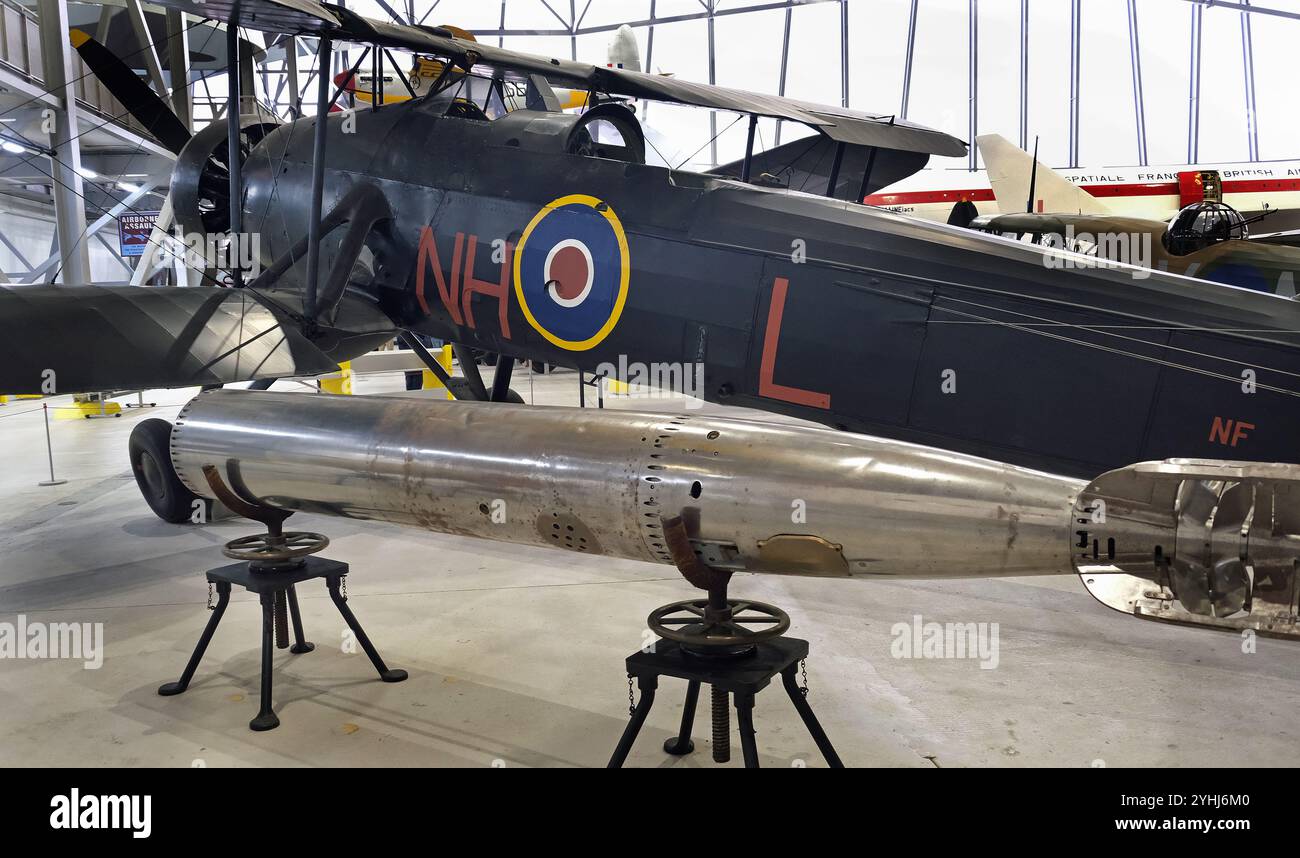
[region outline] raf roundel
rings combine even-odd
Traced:
[[[572,195],[558,198],[543,208],[525,228],[514,255],[514,286],[521,308],[529,324],[552,344],[570,351],[584,351],[597,345],[613,330],[626,303],[630,269],[626,235],[615,213],[603,202],[588,195]]]

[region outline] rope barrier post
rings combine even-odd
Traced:
[[[42,408],[45,425],[45,432],[47,440],[47,450],[50,472],[50,476],[49,480],[39,482],[38,486],[55,486],[65,484],[67,480],[55,478],[52,450],[52,445],[48,413],[48,403],[43,403]]]

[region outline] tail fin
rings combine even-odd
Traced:
[[[1033,211],[1043,213],[1105,215],[1111,213],[1108,207],[1085,190],[1034,159],[1031,155],[997,134],[978,136],[977,141],[1000,212],[1008,214],[1025,212],[1029,199],[1031,180],[1034,184]]]
[[[625,24],[616,31],[609,44],[607,54],[608,63],[610,67],[639,72],[642,68],[639,47],[631,27]]]

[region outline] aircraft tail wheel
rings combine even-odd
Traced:
[[[198,497],[182,484],[173,467],[170,455],[171,424],[159,418],[148,418],[134,427],[129,440],[129,457],[137,484],[146,502],[158,517],[170,523],[185,523],[191,521],[195,501]]]
[[[505,401],[514,404],[526,404],[522,396],[512,388],[508,389]]]

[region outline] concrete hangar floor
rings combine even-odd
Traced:
[[[207,618],[205,570],[224,564],[221,543],[259,528],[239,518],[202,526],[172,526],[155,519],[138,494],[126,460],[126,439],[137,420],[173,416],[194,391],[148,393],[157,406],[105,420],[50,421],[59,487],[39,487],[47,475],[44,426],[37,401],[11,401],[0,409],[0,622],[103,623],[103,666],[88,670],[81,660],[0,658],[0,765],[181,766],[603,766],[628,719],[624,657],[639,648],[649,610],[696,594],[671,568],[486,542],[384,525],[297,514],[289,526],[326,533],[333,542],[324,556],[350,563],[349,602],[391,667],[409,671],[406,683],[379,683],[363,653],[342,651],[344,625],[319,581],[299,587],[304,624],[317,651],[299,657],[277,649],[274,698],[282,726],[257,734],[246,726],[257,709],[260,617],[256,597],[238,588],[188,692],[160,698],[156,687],[178,676]],[[1119,615],[1096,603],[1072,576],[982,581],[842,581],[742,575],[732,582],[731,595],[775,603],[791,613],[792,634],[810,640],[810,701],[843,760],[849,766],[1296,766],[1300,758],[1294,702],[1300,694],[1300,661],[1285,642],[1260,639],[1250,654],[1235,635],[1146,623]],[[997,660],[897,658],[895,626],[920,622],[998,623]],[[685,684],[666,678],[628,766],[711,767],[705,696],[697,715],[694,755],[669,758],[660,748],[680,721]],[[762,766],[825,765],[779,685],[758,697],[755,715]],[[519,372],[514,386],[531,403],[577,405],[574,373],[529,377]],[[686,401],[613,397],[606,407],[677,411]],[[360,377],[359,395],[402,390],[400,372]],[[276,389],[304,389],[295,382],[277,382]]]

